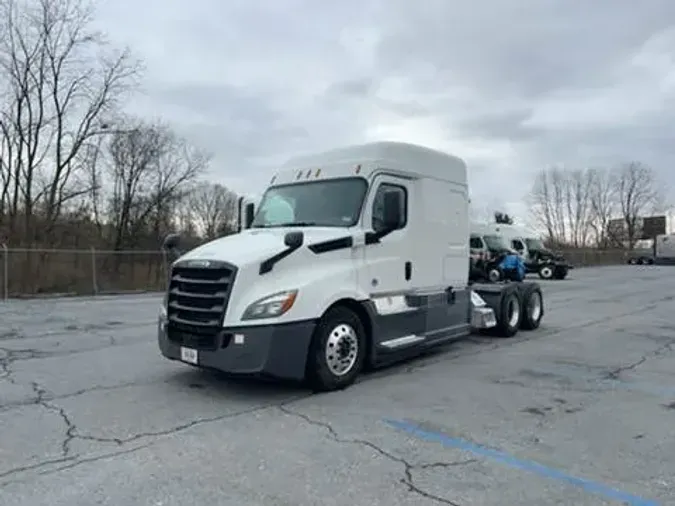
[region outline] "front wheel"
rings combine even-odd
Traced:
[[[322,317],[315,330],[308,356],[306,378],[309,384],[315,392],[331,391],[345,388],[353,383],[363,368],[366,352],[366,337],[362,322],[354,312],[345,307],[335,307],[329,311]]]
[[[490,282],[495,283],[499,282],[502,278],[502,274],[500,270],[497,268],[490,268],[488,272],[488,278]]]
[[[541,279],[549,280],[552,279],[554,274],[554,270],[552,266],[548,265],[544,265],[538,268],[538,274]]]

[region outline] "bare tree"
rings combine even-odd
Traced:
[[[540,171],[536,178],[530,196],[530,201],[535,220],[547,230],[548,240],[553,243],[560,245],[567,244],[577,247],[586,247],[590,239],[591,223],[593,217],[592,194],[592,173],[588,170],[573,170],[554,167]]]
[[[596,247],[607,248],[612,240],[610,226],[610,221],[615,213],[617,208],[616,201],[616,192],[615,175],[612,170],[605,168],[595,168],[589,169],[591,214],[589,224],[595,236]]]
[[[614,185],[621,215],[625,225],[627,245],[629,249],[633,248],[636,242],[640,237],[640,219],[653,211],[660,203],[662,195],[653,169],[639,162],[631,162],[623,166],[615,169],[616,177],[614,181]]]
[[[2,134],[5,147],[4,166],[9,168],[3,180],[3,196],[13,222],[20,210],[25,218],[25,234],[29,235],[35,207],[38,201],[44,214],[40,232],[46,236],[66,203],[89,191],[85,186],[72,184],[85,166],[79,158],[90,139],[105,132],[105,117],[114,110],[123,94],[132,86],[139,70],[138,64],[132,60],[128,51],[111,51],[103,36],[92,29],[93,7],[83,0],[0,0],[0,32],[4,35],[0,41],[0,70],[6,78],[3,89],[7,104],[2,123]]]
[[[206,239],[213,239],[218,236],[221,232],[231,228],[232,222],[235,212],[236,201],[237,197],[235,193],[221,185],[207,182],[202,182],[194,189],[189,198],[190,209]]]
[[[555,167],[539,171],[536,177],[529,198],[533,215],[538,224],[546,228],[548,241],[557,244],[562,244],[568,241],[567,227],[566,202],[567,176],[564,170]]]
[[[135,246],[143,232],[149,232],[156,242],[164,230],[172,227],[172,210],[185,195],[193,182],[207,167],[211,158],[200,150],[194,148],[178,137],[166,126],[158,123],[150,124],[136,120],[131,126],[115,131],[109,146],[110,165],[109,170],[110,204],[109,215],[114,231],[113,248],[118,249],[128,246]]]
[[[591,186],[592,182],[590,170],[572,170],[566,172],[565,177],[562,179],[564,188],[564,198],[566,210],[566,220],[569,224],[568,228],[571,242],[574,247],[584,247],[588,245],[591,217]]]

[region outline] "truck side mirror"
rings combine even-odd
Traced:
[[[246,229],[250,228],[254,219],[255,215],[255,204],[251,203],[246,204],[244,213],[245,215],[244,219],[243,228]]]
[[[402,196],[400,192],[394,191],[389,191],[384,194],[383,209],[384,226],[386,230],[395,230],[401,227],[403,220],[402,207]]]
[[[302,231],[295,231],[289,232],[284,236],[284,243],[287,247],[292,249],[296,249],[300,248],[303,244],[304,240],[304,235]]]

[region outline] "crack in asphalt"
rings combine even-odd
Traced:
[[[70,453],[70,443],[77,437],[75,433],[76,427],[66,412],[64,408],[59,407],[52,404],[44,398],[47,391],[35,382],[31,383],[32,388],[36,395],[36,399],[35,403],[43,407],[48,410],[58,414],[61,418],[66,426],[65,438],[62,441],[61,448],[63,457],[68,457]]]
[[[65,433],[61,445],[62,457],[44,460],[33,464],[16,467],[0,473],[0,480],[22,472],[37,470],[47,466],[62,463],[68,463],[68,465],[49,472],[72,468],[76,466],[128,452],[126,451],[109,453],[99,457],[83,458],[72,454],[70,446],[74,440],[92,441],[98,443],[110,443],[121,446],[147,438],[157,438],[178,433],[194,427],[236,417],[259,412],[304,399],[312,395],[310,394],[300,395],[272,403],[264,404],[238,411],[210,417],[201,417],[167,429],[137,433],[125,438],[115,438],[89,435],[80,433],[76,425],[64,409],[55,405],[46,399],[48,395],[48,391],[33,381],[32,388],[36,395],[36,404],[60,416],[66,427]],[[0,484],[1,488],[18,480],[8,480]],[[149,447],[153,441],[141,447]]]
[[[541,328],[536,332],[519,333],[516,337],[497,341],[489,336],[483,337],[479,335],[470,335],[453,343],[449,343],[430,352],[431,356],[417,358],[414,363],[401,368],[400,372],[407,374],[412,373],[429,366],[448,360],[480,354],[486,351],[493,351],[517,345],[526,342],[547,338],[572,330],[598,325],[611,321],[640,314],[652,308],[653,302],[635,310],[624,313],[619,316],[604,317],[567,326],[563,328]],[[468,350],[464,349],[446,353],[442,351],[461,343],[470,343],[478,346],[474,349]],[[675,344],[674,340],[665,346],[671,346]],[[397,370],[396,365],[391,370]]]
[[[459,503],[447,498],[436,495],[426,491],[416,484],[414,478],[414,471],[419,470],[425,470],[435,468],[448,468],[469,465],[477,462],[477,459],[466,459],[461,461],[447,462],[438,462],[422,464],[415,464],[411,463],[402,457],[397,456],[372,442],[364,439],[345,439],[340,437],[338,433],[329,423],[313,419],[309,416],[303,413],[293,410],[288,407],[288,403],[277,405],[277,408],[285,414],[302,420],[311,425],[325,430],[330,439],[340,444],[351,444],[358,445],[369,448],[388,460],[399,464],[403,466],[403,472],[404,476],[400,479],[400,483],[406,487],[408,492],[433,501],[452,506],[460,506]]]
[[[27,406],[31,406],[39,403],[38,400],[49,401],[49,402],[62,400],[76,397],[93,392],[110,391],[141,386],[146,386],[159,384],[168,382],[162,379],[156,380],[147,381],[136,381],[120,383],[112,385],[96,385],[91,387],[79,389],[65,394],[57,395],[47,392],[45,389],[41,398],[36,397],[34,398],[7,403],[0,405],[0,412],[7,411],[17,408]],[[20,384],[12,378],[10,381],[15,384]],[[2,379],[2,374],[0,374],[0,379]]]
[[[654,350],[642,356],[637,360],[631,363],[617,367],[609,371],[605,374],[604,379],[615,380],[620,380],[622,373],[633,371],[651,359],[657,358],[665,355],[670,352],[672,352],[675,345],[675,339],[673,339]]]

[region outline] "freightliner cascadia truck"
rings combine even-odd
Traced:
[[[317,392],[344,388],[353,383],[362,370],[419,354],[422,350],[466,336],[474,330],[508,338],[519,331],[537,329],[544,314],[542,291],[536,282],[469,284],[469,189],[465,161],[455,156],[412,144],[389,142],[374,142],[293,158],[272,178],[250,223],[239,233],[223,237],[181,254],[171,265],[169,285],[159,313],[158,340],[161,353],[169,359],[230,374],[273,377],[307,382]],[[167,236],[164,247],[172,251],[181,249],[178,235]]]

